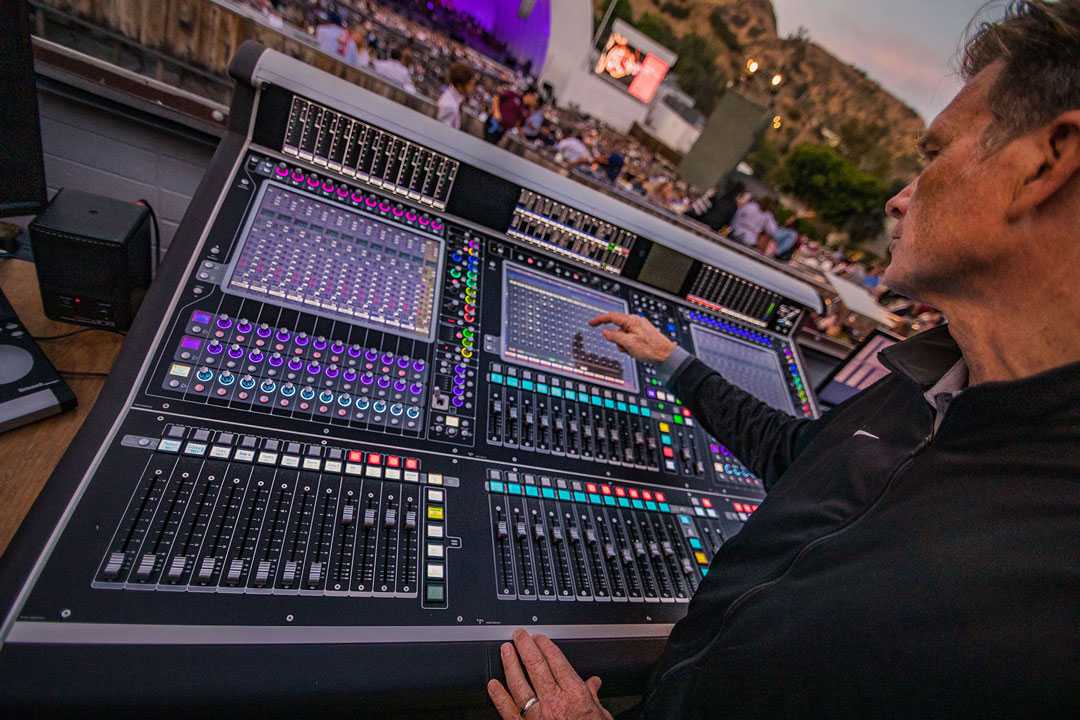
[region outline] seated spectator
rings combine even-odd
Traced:
[[[538,95],[535,106],[525,119],[522,125],[521,130],[523,136],[526,140],[535,141],[540,138],[545,121],[544,106],[544,99]]]
[[[593,155],[580,136],[578,132],[572,131],[555,146],[556,151],[564,164],[571,169],[583,165],[587,166],[593,164]]]
[[[732,221],[732,238],[744,245],[757,248],[764,253],[765,248],[759,244],[763,236],[776,242],[777,248],[776,254],[783,254],[794,248],[799,234],[793,229],[779,226],[772,212],[772,198],[766,196],[758,200],[751,198],[737,209]]]
[[[472,68],[459,62],[451,65],[448,74],[448,84],[439,98],[436,119],[456,129],[461,129],[461,104],[474,92],[476,85],[476,78]]]
[[[372,64],[374,71],[379,75],[411,93],[417,93],[408,66],[412,60],[411,51],[407,48],[395,47],[390,50],[388,59],[375,60]]]
[[[721,194],[717,195],[713,189],[698,203],[693,204],[687,216],[704,224],[717,232],[731,224],[737,210],[736,199],[745,192],[745,185],[740,181],[735,181],[730,187]]]
[[[324,21],[317,26],[315,34],[317,44],[322,52],[334,56],[347,63],[354,65],[358,62],[357,46],[350,31],[345,27],[339,13],[331,11],[326,16]]]

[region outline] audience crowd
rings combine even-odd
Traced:
[[[818,273],[828,271],[862,284],[884,307],[902,319],[898,331],[922,330],[942,322],[940,314],[893,294],[879,282],[884,267],[811,241],[798,233],[793,224],[806,214],[794,214],[782,223],[775,218],[775,197],[759,189],[752,195],[737,181],[722,188],[698,189],[681,180],[673,163],[636,138],[617,131],[574,108],[557,107],[533,78],[531,63],[522,63],[472,17],[438,1],[387,0],[245,0],[277,28],[287,24],[309,33],[324,52],[339,57],[341,61],[367,70],[411,93],[422,95],[437,103],[436,118],[459,130],[467,113],[482,123],[484,139],[539,158],[639,205],[644,203],[660,213],[681,216],[779,261],[790,262]],[[845,343],[859,340],[859,323],[837,302],[824,316],[812,318],[822,334]]]

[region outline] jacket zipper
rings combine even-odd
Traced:
[[[711,651],[713,647],[720,639],[732,614],[758,593],[779,583],[805,555],[815,548],[853,527],[877,507],[887,494],[897,477],[913,463],[916,457],[930,445],[934,438],[935,432],[932,424],[930,432],[893,471],[883,489],[870,505],[850,520],[847,524],[813,540],[803,546],[785,568],[777,575],[746,590],[729,605],[721,620],[721,624],[713,640],[698,652],[671,667],[661,675],[649,696],[644,703],[645,711],[644,717],[648,716],[649,706],[656,692],[666,679],[678,671],[696,662]]]

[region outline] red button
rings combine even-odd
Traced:
[[[348,452],[348,461],[356,463],[363,462],[363,452],[355,450]]]
[[[600,487],[602,494],[607,495],[611,495],[611,489],[610,487],[605,485]]]
[[[663,454],[665,458],[673,458],[674,454],[671,447],[665,446],[663,449]]]
[[[419,466],[419,462],[417,458],[410,457],[405,459],[405,470],[417,470]]]
[[[743,506],[742,503],[735,502],[734,504],[733,502],[733,507],[736,512],[744,512]]]
[[[375,465],[382,465],[382,456],[378,453],[369,453],[367,458],[368,464]]]
[[[652,493],[649,491],[643,491],[643,496],[645,500],[652,500]]]
[[[683,416],[687,417],[691,417],[691,413],[687,408],[683,408],[682,411]]]
[[[660,502],[665,502],[666,498],[664,494],[658,491],[655,495],[657,501]]]
[[[392,468],[396,468],[400,467],[401,461],[400,456],[388,456],[386,462],[386,466]]]
[[[702,501],[702,505],[707,508],[711,508],[712,506],[712,501],[707,498],[703,498]]]
[[[639,497],[639,492],[635,489],[631,488],[629,491],[630,497],[635,499]]]
[[[619,497],[625,497],[626,493],[624,489],[621,487],[616,487],[615,490],[615,494]]]
[[[586,486],[587,492],[595,494],[596,492],[597,494],[597,487],[595,484],[591,483],[587,483]]]

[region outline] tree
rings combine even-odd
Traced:
[[[780,172],[780,186],[813,207],[822,219],[834,226],[848,230],[856,241],[869,238],[880,232],[883,224],[882,209],[887,198],[887,189],[880,179],[860,170],[833,148],[823,145],[804,144],[797,147],[787,157]]]
[[[715,65],[716,48],[705,38],[691,32],[678,40],[674,48],[679,56],[675,69],[680,87],[694,99],[696,107],[706,115],[711,114],[717,99],[724,89],[726,79],[723,73]]]
[[[678,39],[669,23],[661,17],[652,13],[644,12],[635,23],[635,27],[641,32],[659,43],[665,47],[673,49],[678,45]]]
[[[752,152],[747,156],[746,160],[754,170],[756,175],[768,184],[774,182],[781,168],[781,156],[776,146],[764,132]]]
[[[737,37],[727,24],[723,8],[719,7],[715,7],[709,14],[709,22],[715,34],[733,53],[738,54],[742,53],[742,47]]]

